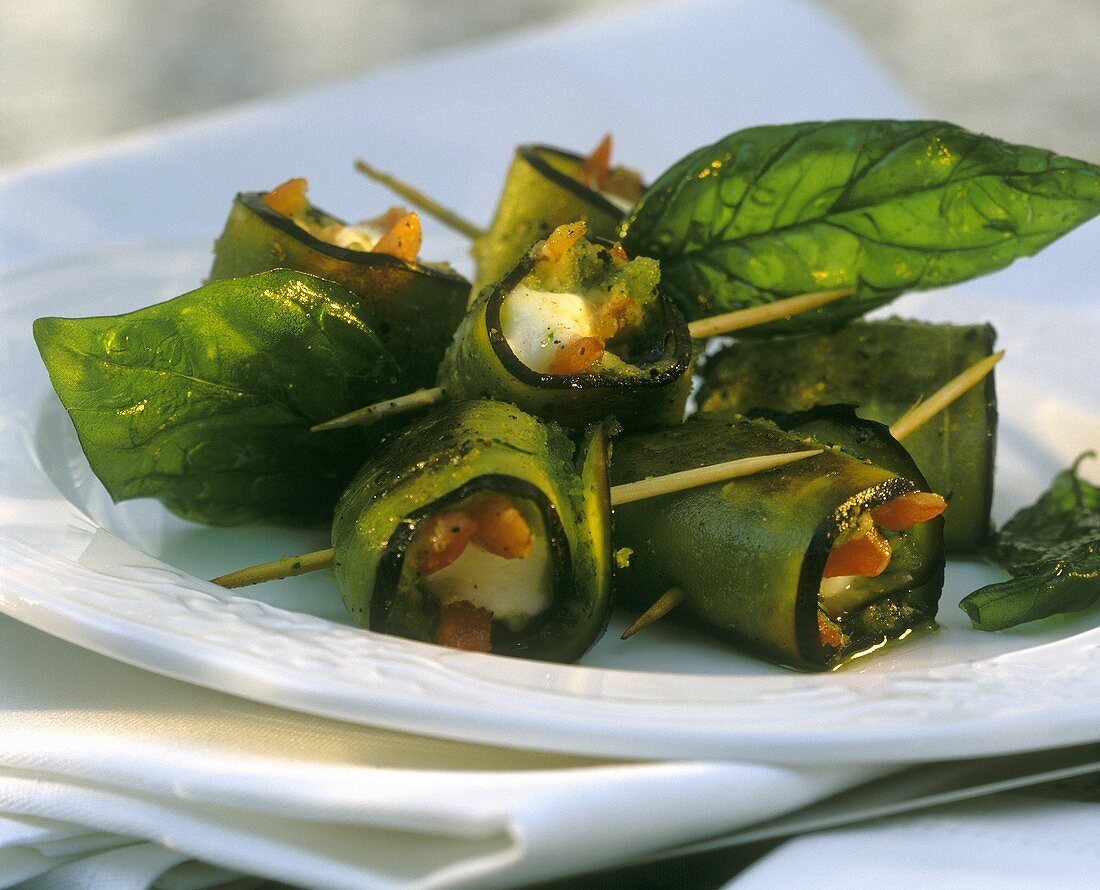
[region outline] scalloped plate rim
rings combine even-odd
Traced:
[[[734,679],[523,662],[473,655],[373,634],[228,593],[118,541],[54,488],[39,457],[28,429],[45,412],[60,412],[40,365],[25,380],[13,414],[24,421],[0,429],[0,444],[28,485],[55,497],[37,505],[51,512],[48,522],[27,514],[3,487],[0,497],[5,523],[0,549],[7,569],[0,610],[40,629],[100,653],[152,671],[268,703],[345,720],[484,743],[623,757],[758,757],[834,761],[903,761],[995,754],[1083,742],[1100,737],[1100,677],[1100,628],[991,658],[971,659],[940,667],[875,674],[777,675]],[[150,246],[67,260],[71,266],[112,264],[120,275],[140,252],[178,249]],[[93,541],[114,548],[128,560],[115,570],[80,564]],[[7,309],[25,313],[36,304],[27,295],[9,302]],[[44,266],[8,272],[6,279],[32,276]],[[9,333],[16,354],[26,358],[26,346]],[[141,617],[126,608],[138,598]],[[704,683],[709,694],[689,698]],[[1041,739],[1033,730],[1038,721],[1046,728]],[[66,265],[60,261],[49,264],[50,274]]]

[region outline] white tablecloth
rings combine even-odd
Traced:
[[[727,885],[728,890],[771,890],[778,887],[808,885],[820,890],[849,890],[854,887],[935,887],[944,890],[1049,890],[1093,890],[1100,882],[1100,804],[999,795],[871,825],[811,835],[790,841],[746,870]]]

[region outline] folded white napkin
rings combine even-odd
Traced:
[[[54,854],[52,867],[15,886],[21,890],[141,890],[153,886],[159,890],[203,890],[210,887],[219,890],[243,890],[265,884],[263,879],[243,876],[227,870],[190,861],[188,855],[151,842],[140,842],[115,836],[102,836],[110,838],[109,846],[96,849],[89,843],[82,855],[71,855],[64,858]],[[56,842],[46,842],[35,846],[56,848]]]
[[[872,824],[793,839],[765,857],[726,885],[729,890],[769,890],[776,887],[807,885],[823,890],[878,886],[956,888],[968,890],[1050,890],[1090,890],[1100,883],[1100,804],[1069,802],[1000,795]]]
[[[0,621],[0,811],[7,819],[0,834],[0,885],[6,886],[61,865],[41,887],[142,887],[174,865],[191,858],[232,870],[318,888],[503,886],[597,868],[780,815],[880,773],[882,767],[789,767],[742,763],[628,763],[521,751],[423,738],[282,711],[137,670],[50,637],[9,618]],[[128,839],[156,841],[157,847],[131,846],[111,851]]]

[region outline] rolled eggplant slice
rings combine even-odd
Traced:
[[[434,381],[439,362],[465,310],[469,292],[468,281],[445,265],[428,264],[373,250],[386,233],[384,219],[352,227],[309,203],[289,215],[264,202],[271,193],[239,193],[234,200],[224,231],[215,244],[210,280],[242,277],[275,268],[288,268],[337,282],[352,291],[373,320],[375,330],[390,353],[397,357],[412,386],[430,386]],[[395,249],[396,253],[410,255],[404,244]]]
[[[942,518],[913,522],[913,502],[928,489],[913,479],[915,466],[905,476],[835,448],[817,456],[766,473],[621,506],[615,510],[615,545],[632,549],[628,567],[616,573],[616,593],[623,600],[645,608],[670,588],[679,588],[685,596],[674,616],[774,662],[799,669],[826,670],[933,622],[943,582]],[[787,432],[766,421],[714,413],[696,415],[679,427],[650,434],[622,436],[616,442],[611,482],[617,484],[730,459],[806,448],[806,432]],[[881,451],[904,463],[904,449],[893,449],[884,427],[850,418],[867,452]],[[880,521],[907,528],[892,530],[879,526]]]
[[[538,242],[498,285],[483,292],[469,310],[441,366],[439,384],[451,399],[492,398],[513,403],[535,415],[575,429],[613,414],[626,429],[642,429],[679,423],[690,391],[693,356],[691,338],[682,315],[659,290],[659,267],[646,257],[629,260],[617,245],[586,239],[582,222],[558,227],[546,241]]]
[[[862,417],[890,424],[957,374],[993,352],[996,334],[990,325],[957,326],[891,318],[877,321],[857,321],[833,333],[759,341],[739,341],[706,360],[702,371],[704,383],[699,396],[700,409],[747,412],[757,407],[784,412],[801,411],[818,404],[853,403]],[[997,421],[994,375],[990,374],[978,385],[905,439],[904,444],[934,489],[946,497],[951,506],[946,515],[945,543],[948,553],[976,552],[989,538]]]
[[[484,287],[500,280],[520,261],[531,244],[547,235],[557,226],[575,220],[585,220],[592,235],[613,239],[625,214],[637,200],[643,189],[640,175],[624,167],[609,167],[594,180],[585,174],[586,158],[561,149],[540,145],[525,145],[518,148],[508,172],[493,221],[484,235],[472,247],[477,269],[474,296]]]
[[[562,431],[500,402],[484,401],[447,404],[404,431],[353,481],[337,507],[333,531],[336,576],[345,605],[361,627],[418,640],[508,655],[562,662],[576,661],[605,630],[610,607],[611,555],[609,491],[606,474],[607,441],[602,425],[591,429],[575,463],[574,446]]]

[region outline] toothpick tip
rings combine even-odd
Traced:
[[[679,605],[685,597],[684,591],[680,588],[674,587],[667,591],[653,603],[623,632],[620,639],[625,640],[661,619]]]

